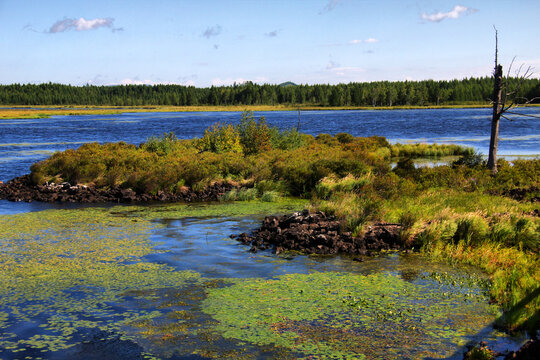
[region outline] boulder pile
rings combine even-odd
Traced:
[[[407,248],[400,238],[401,224],[378,223],[371,225],[363,236],[355,237],[349,232],[342,231],[342,226],[339,220],[320,211],[311,213],[307,210],[283,216],[267,216],[260,227],[251,234],[244,233],[230,236],[246,245],[251,245],[250,251],[255,252],[262,250],[271,249],[277,253],[287,250],[291,250],[309,254],[334,254],[341,253],[361,255],[365,255],[382,250],[399,250]]]
[[[114,202],[119,203],[142,202],[158,201],[163,202],[173,202],[182,201],[186,202],[201,201],[214,201],[227,192],[235,187],[227,183],[215,183],[199,191],[194,191],[186,187],[183,191],[175,193],[164,191],[159,191],[154,194],[145,193],[140,194],[129,188],[122,188],[118,186],[96,189],[95,187],[83,185],[72,185],[66,182],[60,184],[50,183],[39,185],[33,185],[28,174],[0,184],[0,199],[4,199],[12,201],[22,201],[29,202],[33,201],[52,202],[68,202],[93,203]]]

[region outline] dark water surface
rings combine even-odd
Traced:
[[[136,144],[143,142],[150,136],[172,131],[180,138],[202,137],[205,129],[215,122],[239,122],[240,112],[183,112],[177,113],[127,113],[116,115],[89,115],[55,116],[48,119],[30,119],[0,120],[0,182],[29,172],[31,163],[47,158],[53,152],[77,147],[86,142],[110,142],[123,141]],[[356,136],[384,136],[392,142],[450,143],[471,146],[486,155],[489,144],[490,122],[490,108],[476,109],[373,110],[349,111],[301,111],[301,131],[310,134],[347,132]],[[500,155],[540,155],[540,120],[535,118],[514,116],[515,121],[501,120],[499,150]],[[285,129],[298,126],[298,113],[294,111],[276,111],[272,112],[256,112],[255,116],[264,116],[270,125]],[[540,108],[522,108],[514,111],[528,114],[540,115]]]

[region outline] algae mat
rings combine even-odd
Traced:
[[[292,274],[273,279],[255,279],[241,280],[229,287],[210,290],[208,298],[203,301],[203,309],[220,322],[217,328],[224,336],[263,345],[275,344],[298,352],[297,357],[353,359],[364,358],[397,359],[408,358],[443,357],[451,355],[462,346],[483,327],[487,327],[495,309],[490,308],[479,287],[473,292],[465,281],[433,282],[427,275],[414,284],[390,273],[378,273],[369,275],[329,272],[328,273]]]
[[[297,210],[301,203],[284,204],[243,203],[203,207],[173,206],[93,208],[70,210],[53,210],[0,217],[0,359],[79,358],[169,358],[188,355],[197,358],[416,358],[424,356],[447,356],[471,339],[494,319],[494,310],[487,305],[482,283],[471,277],[447,277],[420,271],[412,280],[394,272],[377,272],[369,275],[352,272],[318,271],[283,275],[272,278],[214,279],[203,278],[196,268],[180,270],[154,258],[161,252],[174,251],[156,243],[155,234],[167,225],[159,219],[174,219],[189,216],[234,215]],[[257,262],[266,261],[285,268],[299,259],[280,259],[275,256],[258,254]],[[222,246],[240,247],[223,234]],[[317,259],[323,269],[327,260]]]

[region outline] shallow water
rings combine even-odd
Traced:
[[[229,238],[230,234],[250,231],[260,223],[263,215],[226,217],[188,217],[175,215],[175,206],[124,207],[88,208],[31,212],[0,216],[0,249],[0,354],[1,359],[29,358],[131,358],[146,353],[159,358],[289,358],[308,357],[329,358],[337,354],[345,358],[407,358],[430,357],[460,359],[465,344],[487,339],[497,344],[499,350],[516,347],[522,339],[509,337],[494,330],[491,325],[498,311],[487,303],[482,275],[470,270],[429,262],[417,255],[390,254],[361,261],[349,257],[273,254],[269,251],[250,253],[247,247]]]
[[[0,182],[28,173],[31,164],[48,157],[51,152],[75,148],[86,142],[112,142],[123,141],[136,144],[143,142],[150,136],[172,131],[180,138],[184,139],[202,136],[205,129],[215,122],[240,122],[240,112],[177,112],[171,113],[127,113],[115,115],[89,115],[55,116],[48,119],[16,119],[0,120]],[[347,132],[355,136],[384,136],[392,142],[448,143],[470,146],[487,155],[490,130],[490,109],[476,109],[369,110],[353,111],[301,111],[300,131],[311,134]],[[540,122],[535,118],[515,116],[513,122],[501,120],[498,154],[503,155],[540,155]],[[298,113],[294,111],[276,111],[272,112],[256,112],[255,116],[264,116],[269,124],[284,129],[298,126]],[[515,112],[540,115],[540,108],[521,108]]]

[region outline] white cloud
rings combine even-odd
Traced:
[[[451,11],[447,12],[437,12],[429,14],[425,13],[425,12],[421,14],[421,18],[430,22],[439,22],[445,19],[456,19],[462,16],[462,15],[466,15],[477,11],[477,10],[460,5],[456,5]]]
[[[216,26],[209,27],[203,32],[202,36],[206,37],[208,39],[220,35],[222,31],[222,27],[219,25],[214,25]]]
[[[358,74],[366,72],[366,69],[359,67],[349,67],[333,66],[329,66],[333,64],[337,65],[336,63],[331,62],[327,65],[326,70],[332,73],[333,75],[343,77],[353,77]]]
[[[268,78],[264,77],[257,77],[252,79],[236,78],[237,79],[229,78],[224,79],[218,78],[216,78],[211,81],[211,85],[216,86],[226,86],[233,85],[234,83],[238,84],[242,84],[251,81],[251,82],[261,84],[268,83]]]
[[[189,80],[185,81],[179,84],[179,85],[190,86],[196,86],[196,83],[192,80]]]
[[[379,40],[374,38],[370,38],[363,40],[355,39],[350,41],[349,44],[356,45],[356,44],[369,43],[375,43],[379,42]]]
[[[60,20],[53,24],[47,33],[55,33],[64,32],[69,30],[82,31],[97,29],[101,27],[105,27],[112,28],[113,32],[121,29],[114,29],[113,26],[114,18],[97,18],[88,20],[82,17],[78,19],[66,19]]]
[[[118,83],[121,85],[150,85],[148,86],[155,85],[178,85],[191,86],[195,86],[195,84],[193,80],[189,80],[178,82],[158,81],[148,80],[150,79],[141,80],[137,77],[133,78],[135,79],[127,78],[123,79]]]

